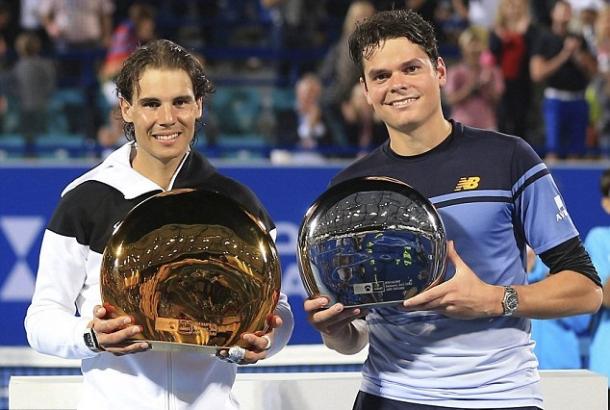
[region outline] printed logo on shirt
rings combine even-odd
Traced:
[[[478,188],[480,180],[480,177],[476,176],[472,177],[461,177],[458,182],[456,186],[454,191],[472,190]]]
[[[554,201],[559,211],[556,215],[556,221],[558,222],[568,217],[567,209],[566,209],[560,196],[561,195],[557,195],[554,197]]]

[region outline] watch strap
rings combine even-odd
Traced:
[[[83,338],[85,343],[90,350],[94,352],[100,352],[104,350],[100,345],[97,339],[96,331],[92,328],[86,328],[83,334]]]

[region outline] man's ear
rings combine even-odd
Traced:
[[[123,97],[119,97],[119,104],[121,112],[122,117],[125,122],[129,123],[133,122],[132,117],[132,105],[124,98]]]
[[[360,85],[362,88],[364,95],[366,98],[367,103],[370,105],[372,105],[369,95],[368,89],[365,78],[364,77],[360,77]]]
[[[604,211],[608,214],[610,214],[610,197],[606,196],[604,196],[601,201],[601,205]]]
[[[447,69],[443,59],[440,57],[437,58],[436,66],[436,70],[437,78],[441,87],[445,85],[447,80]]]
[[[203,102],[203,98],[201,97],[196,100],[198,110],[197,119],[199,119],[202,117],[204,104]]]

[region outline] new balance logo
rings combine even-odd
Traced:
[[[479,185],[480,179],[480,177],[476,176],[472,177],[461,177],[458,182],[456,186],[454,191],[470,190],[477,189]]]
[[[554,201],[559,211],[556,215],[556,221],[558,222],[568,217],[567,209],[566,209],[560,196],[556,195],[554,198]]]

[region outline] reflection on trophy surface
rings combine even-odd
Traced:
[[[210,191],[183,189],[155,195],[136,206],[115,230],[104,251],[101,275],[102,300],[114,315],[131,315],[144,331],[136,339],[149,341],[153,349],[176,350],[203,350],[209,353],[239,344],[241,334],[265,330],[267,317],[272,314],[279,297],[281,276],[279,260],[275,246],[263,223],[230,198]]]
[[[349,307],[398,304],[442,280],[446,265],[446,240],[443,224],[433,205],[422,195],[405,183],[388,177],[362,177],[342,182],[332,187],[318,198],[309,209],[299,230],[299,265],[303,284],[310,297],[321,295],[330,297],[330,304],[339,302]]]

